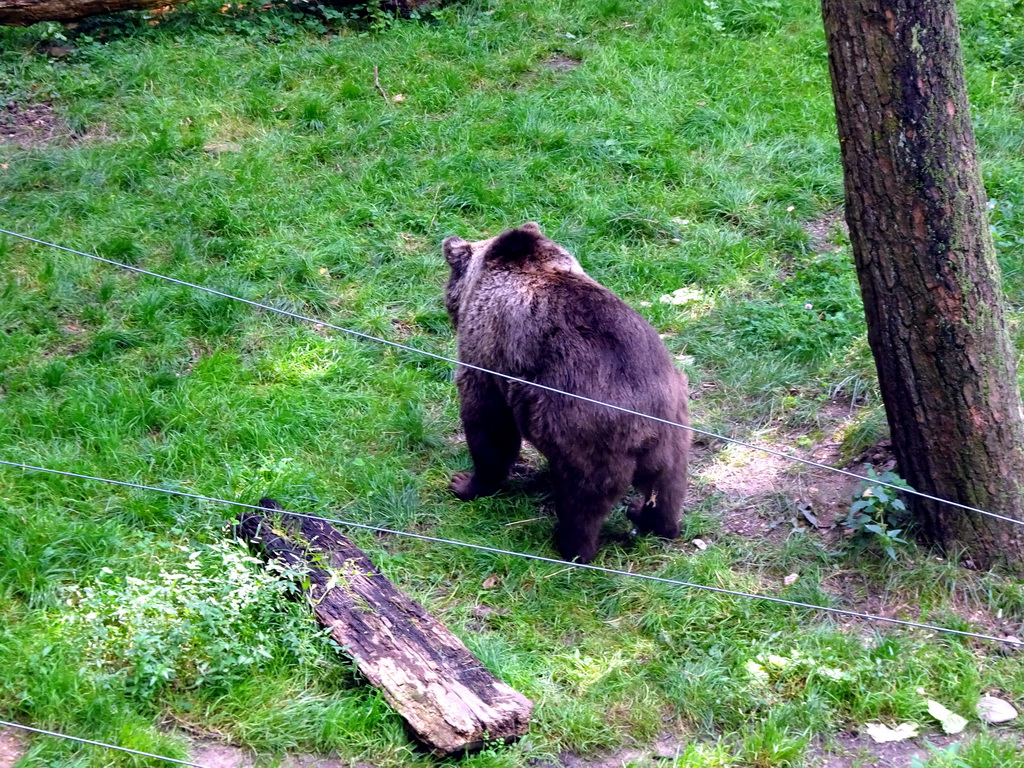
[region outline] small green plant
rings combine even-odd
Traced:
[[[390,11],[386,8],[384,3],[379,0],[371,0],[367,2],[358,4],[354,6],[354,10],[361,15],[366,21],[370,29],[375,32],[381,32],[386,31],[394,25],[397,19],[396,13]]]
[[[895,548],[896,544],[906,544],[906,540],[899,536],[910,522],[909,511],[896,490],[890,486],[911,490],[910,485],[891,470],[878,476],[869,465],[867,469],[867,479],[861,482],[855,494],[849,511],[844,521],[846,528],[862,541],[876,544],[893,560],[897,559]]]
[[[841,429],[837,436],[841,439],[841,455],[848,461],[852,461],[888,436],[888,427],[884,410],[880,402],[875,402],[870,405],[860,408],[857,412]],[[832,391],[838,391],[838,387]]]
[[[768,31],[779,27],[782,4],[777,0],[704,0],[705,11],[704,16],[715,31],[724,34],[752,34]]]
[[[297,594],[296,576],[271,562],[265,565],[247,554],[239,542],[220,542],[190,546],[174,545],[160,555],[180,561],[177,567],[163,569],[152,578],[123,577],[106,567],[92,584],[70,586],[65,590],[70,611],[63,619],[63,634],[82,649],[83,666],[123,680],[129,689],[144,694],[165,686],[181,689],[228,682],[281,656],[306,657],[317,654],[315,643],[319,634],[301,603],[289,600]]]

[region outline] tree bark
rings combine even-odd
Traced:
[[[466,646],[420,605],[399,591],[392,582],[379,574],[365,554],[329,524],[313,519],[287,518],[275,526],[269,516],[244,512],[239,518],[238,535],[308,577],[313,612],[366,677],[404,719],[411,733],[437,756],[456,756],[498,741],[510,741],[527,733],[533,703],[490,673]],[[263,498],[259,505],[271,511],[283,511],[275,501]]]
[[[986,203],[968,105],[954,0],[823,0],[822,4],[845,181],[847,220],[879,381],[900,473],[918,491],[1017,519],[1024,519],[1024,416],[1018,384],[1015,351],[1007,334],[998,264],[987,222]],[[908,499],[926,537],[954,555],[961,551],[978,568],[1002,561],[1019,570],[1024,564],[1024,528],[918,497]]]
[[[120,12],[130,10],[148,10],[176,4],[185,0],[0,0],[0,26],[28,26],[39,22],[48,21],[70,22],[94,15]]]

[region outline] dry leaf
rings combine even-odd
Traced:
[[[864,729],[871,738],[877,743],[883,743],[901,741],[914,737],[918,735],[919,726],[915,723],[903,723],[892,729],[882,724],[876,723],[868,723]]]
[[[706,550],[708,547],[707,543],[701,539],[697,538],[692,540],[693,545],[698,549],[702,551]]]
[[[959,733],[966,727],[967,723],[966,719],[952,712],[941,704],[933,700],[928,700],[928,711],[941,725],[945,733],[950,734],[955,734]]]
[[[810,503],[805,502],[797,505],[797,509],[801,514],[810,524],[816,528],[821,527],[817,518],[813,513],[813,509]]]
[[[402,93],[397,93],[391,98],[395,102],[401,102],[405,100],[406,99],[405,95],[401,94]]]
[[[481,587],[484,589],[491,589],[498,585],[498,581],[495,575],[491,574],[482,582]]]
[[[792,573],[783,578],[784,585],[789,586],[793,585],[797,581],[800,576],[796,573]]]

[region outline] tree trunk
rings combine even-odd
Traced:
[[[823,0],[823,12],[845,181],[847,222],[867,319],[868,332],[900,473],[918,491],[1018,519],[1024,519],[1024,421],[1013,346],[1007,334],[998,265],[987,222],[986,205],[967,99],[954,0]],[[1024,564],[1024,528],[918,497],[908,499],[926,538],[984,568],[1002,560],[1019,570]]]
[[[326,522],[302,518],[285,518],[276,526],[269,516],[246,512],[239,516],[237,535],[306,576],[314,614],[372,685],[376,686],[405,722],[412,734],[437,756],[448,757],[479,749],[487,744],[516,739],[527,733],[533,702],[492,675],[463,643],[418,603],[400,592],[393,583],[378,573],[365,554]],[[259,501],[269,514],[283,509],[270,498]]]
[[[184,0],[0,0],[0,26],[28,26],[39,22],[48,21],[70,22],[94,15],[120,12],[130,10],[147,10],[176,4]]]

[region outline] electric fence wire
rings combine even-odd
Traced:
[[[503,555],[555,565],[592,571],[725,595],[764,601],[800,608],[813,610],[870,621],[883,622],[913,628],[996,642],[1024,648],[1024,641],[1011,637],[1000,637],[916,622],[790,600],[782,598],[699,584],[641,573],[585,564],[449,539],[396,530],[334,518],[329,518],[284,510],[271,510],[255,505],[192,493],[8,461],[0,459],[0,464],[28,471],[34,471],[99,482],[141,490],[150,491],[243,508],[264,513],[281,514],[379,533],[466,548],[498,555]]]
[[[195,768],[205,768],[207,767],[197,763],[128,748],[97,741],[32,727],[13,722],[0,720],[0,726],[4,726],[62,739],[124,752],[139,756],[146,757]]]
[[[45,241],[0,228],[0,233],[115,266],[130,271],[201,291],[319,326],[451,364],[502,378],[509,381],[533,387],[689,431],[696,434],[765,453],[807,466],[847,476],[862,481],[867,479],[862,475],[818,462],[669,420],[520,378],[512,375],[495,371],[434,353],[280,308],[232,295],[212,288],[167,276],[103,257]],[[1024,521],[931,495],[912,488],[905,488],[876,478],[871,480],[872,485],[880,486],[1013,524],[1024,526]]]

